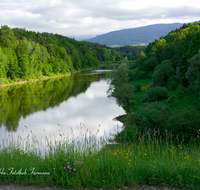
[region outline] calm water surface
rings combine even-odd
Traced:
[[[111,75],[111,71],[101,70],[95,70],[93,71],[86,71],[66,77],[56,78],[24,85],[10,86],[4,88],[0,88],[0,145],[7,142],[12,136],[12,141],[16,142],[18,137],[24,139],[26,138],[30,140],[34,138],[44,143],[46,138],[59,140],[64,136],[68,139],[84,138],[84,134],[99,138],[103,136],[104,138],[112,136],[122,130],[122,123],[113,120],[115,117],[125,113],[123,109],[116,104],[116,100],[113,98],[108,98],[106,92],[109,86],[108,81]]]

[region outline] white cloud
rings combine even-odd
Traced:
[[[11,27],[24,27],[28,30],[40,31],[41,32],[47,31],[48,32],[57,33],[68,36],[89,35],[96,35],[120,29],[131,28],[148,25],[148,24],[182,22],[183,23],[192,22],[200,19],[200,1],[194,0],[184,0],[180,1],[164,0],[155,0],[151,1],[147,0],[103,0],[49,0],[33,0],[0,0],[0,10],[1,24],[5,24]]]

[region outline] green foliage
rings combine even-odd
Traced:
[[[168,98],[168,96],[169,92],[168,92],[167,88],[163,87],[156,86],[156,87],[149,88],[144,95],[142,99],[142,102],[152,102],[162,100]]]
[[[159,64],[156,57],[151,57],[151,58],[146,60],[143,64],[141,69],[146,72],[150,72],[154,70],[155,67]]]
[[[147,77],[146,74],[146,72],[144,71],[140,71],[138,75],[139,79],[143,79]]]
[[[170,77],[167,82],[166,86],[169,90],[174,91],[175,91],[181,82],[181,77],[177,76],[178,75],[174,75]]]
[[[141,90],[141,85],[138,83],[134,85],[136,90],[136,92],[140,92]]]
[[[147,58],[145,53],[142,51],[141,50],[140,55],[137,61],[137,62],[139,69],[141,69],[142,70],[144,62],[145,62]]]
[[[4,85],[9,84],[9,81],[5,78],[1,78],[0,76],[0,85]]]
[[[120,66],[119,66],[117,70],[114,74],[114,79],[113,84],[111,84],[108,90],[109,97],[112,96],[116,97],[118,105],[123,107],[126,112],[130,112],[130,107],[132,103],[133,105],[132,97],[132,93],[135,89],[135,88],[127,83],[129,79],[128,70],[128,65],[125,63],[127,62],[122,62]]]
[[[15,49],[17,46],[17,40],[14,35],[14,33],[10,28],[6,27],[5,27],[1,29],[0,32],[0,43],[2,47],[10,48]]]
[[[29,66],[28,68],[29,64],[29,60],[27,55],[26,54],[22,54],[24,55],[21,55],[19,59],[19,63],[18,63],[21,70],[20,77],[21,78],[26,78],[28,76],[29,72]]]
[[[172,65],[172,62],[170,60],[166,60],[164,61],[154,69],[154,72],[152,77],[153,81],[154,84],[160,86],[166,86],[168,80],[173,74],[174,76],[175,71]]]
[[[177,88],[177,92],[178,96],[180,99],[185,96],[186,96],[187,91],[185,90],[187,90],[183,85],[179,84],[179,86]]]
[[[6,79],[8,68],[8,61],[7,57],[3,52],[0,46],[0,78],[5,77]]]
[[[140,55],[140,53],[142,50],[143,52],[146,46],[130,46],[126,45],[124,46],[114,48],[119,54],[120,52],[120,56],[123,58],[127,57],[129,61],[130,60],[138,59]]]
[[[61,73],[64,74],[85,68],[91,67],[95,67],[99,64],[99,60],[105,60],[110,61],[121,60],[120,54],[113,49],[99,44],[94,44],[87,42],[77,42],[76,40],[61,36],[63,35],[45,33],[38,33],[30,31],[26,31],[26,29],[17,28],[11,29],[7,26],[3,26],[0,30],[0,77],[8,78],[12,79],[21,78],[26,79],[27,77],[32,78],[38,77],[42,79],[43,75],[50,76]]]
[[[168,104],[169,103],[170,103],[174,102],[175,98],[175,96],[173,95],[171,96],[167,99]]]
[[[189,109],[191,110],[182,110],[173,112],[169,118],[166,124],[166,128],[167,130],[172,132],[173,138],[178,140],[181,141],[184,139],[184,142],[188,142],[190,139],[199,137],[198,136],[199,130],[200,129],[199,125],[200,121],[199,112],[193,109]]]
[[[190,81],[194,83],[194,86],[196,90],[200,93],[200,49],[198,53],[199,54],[194,55],[192,58],[188,60],[189,64],[189,66],[188,70],[185,75],[186,75],[186,78],[190,80]]]
[[[46,150],[42,150],[44,154],[38,154],[38,144],[40,148],[44,144],[35,143],[40,140],[29,132],[27,138],[23,139],[20,135],[18,139],[18,147],[13,141],[13,136],[8,137],[8,143],[2,147],[0,154],[1,160],[0,167],[5,169],[1,172],[10,173],[12,167],[17,172],[22,173],[26,171],[27,175],[0,175],[1,185],[6,185],[11,183],[13,187],[19,185],[23,185],[26,190],[27,185],[42,186],[55,186],[59,189],[79,189],[83,188],[90,189],[118,189],[125,186],[129,189],[133,189],[136,185],[140,189],[152,189],[155,185],[165,189],[199,189],[200,165],[199,143],[196,141],[187,145],[182,144],[176,145],[173,140],[165,140],[161,141],[148,131],[142,135],[137,132],[133,134],[133,138],[138,137],[137,141],[130,143],[107,144],[99,151],[99,145],[104,142],[100,139],[96,139],[101,143],[97,144],[94,140],[89,140],[88,144],[92,144],[92,149],[85,141],[82,147],[78,145],[77,149],[69,142],[69,138],[61,137],[61,140],[55,141],[46,137],[48,142]],[[35,142],[31,147],[31,137]],[[170,134],[164,134],[170,139]],[[51,148],[52,144],[55,144],[54,149]],[[33,176],[30,172],[36,172]],[[171,187],[166,188],[166,184]],[[140,184],[149,184],[144,186]],[[80,135],[77,139],[81,139]],[[23,147],[25,143],[27,146]],[[45,175],[38,175],[43,173]]]
[[[164,127],[164,125],[169,116],[170,112],[168,106],[165,105],[165,104],[157,102],[153,102],[155,103],[147,103],[142,106],[137,112],[133,112],[131,113],[127,116],[127,120],[136,126],[137,126],[137,129],[143,133],[148,129],[151,129],[157,131],[162,131]]]

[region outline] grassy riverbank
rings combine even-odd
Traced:
[[[140,184],[146,184],[164,186],[172,186],[184,189],[198,189],[200,176],[200,161],[199,144],[195,140],[186,145],[180,144],[175,145],[167,134],[165,140],[156,138],[147,131],[145,137],[140,136],[137,142],[112,145],[104,145],[101,151],[98,153],[98,145],[93,143],[92,147],[79,149],[75,150],[73,145],[70,145],[64,137],[59,141],[51,142],[47,139],[45,149],[45,153],[38,152],[37,141],[31,145],[30,140],[31,134],[22,140],[19,136],[16,144],[11,137],[4,142],[0,152],[0,184],[36,185],[43,186],[48,186],[55,185],[67,188],[112,188],[128,186],[136,186]],[[55,147],[51,146],[55,143]]]
[[[46,80],[52,78],[67,76],[70,76],[71,74],[72,73],[68,73],[66,74],[62,75],[64,74],[53,75],[49,77],[47,76],[42,76],[41,78],[37,79],[30,79],[26,80],[20,79],[10,80],[2,78],[0,78],[0,87],[2,87],[12,85],[24,84],[28,83],[35,82],[43,80]]]

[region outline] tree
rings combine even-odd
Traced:
[[[168,80],[173,74],[174,76],[175,70],[172,65],[172,62],[170,60],[166,60],[164,61],[154,69],[153,76],[152,75],[154,85],[162,86],[166,86]]]
[[[146,71],[144,72],[149,72],[153,71],[155,67],[159,64],[156,58],[157,57],[152,56],[154,57],[152,57],[143,63],[142,70]]]
[[[17,46],[17,40],[14,35],[13,31],[11,29],[7,27],[3,27],[0,31],[0,43],[2,47],[5,47],[15,49]]]
[[[113,96],[117,98],[117,103],[118,105],[123,107],[123,109],[127,112],[131,112],[130,107],[132,103],[133,105],[132,97],[132,93],[135,89],[135,87],[131,85],[128,84],[129,77],[128,74],[128,65],[124,62],[122,62],[117,71],[116,71],[114,75],[114,80],[112,85],[111,83],[107,92],[109,97]]]
[[[189,64],[189,66],[188,70],[185,75],[186,75],[186,78],[193,82],[194,82],[196,90],[200,93],[200,51],[199,49],[198,54],[194,55],[192,58],[188,60]]]
[[[72,61],[75,69],[80,70],[82,66],[82,63],[81,63],[78,51],[75,49],[72,51]]]
[[[20,78],[26,78],[28,76],[29,72],[29,60],[28,56],[24,54],[25,55],[21,55],[19,59],[19,63],[18,63],[21,70]]]
[[[0,70],[1,72],[0,76],[1,74],[0,78],[6,78],[7,73],[8,69],[8,61],[7,57],[3,52],[0,46]]]
[[[143,65],[143,64],[146,60],[146,54],[142,51],[141,50],[140,55],[137,62],[138,62],[138,66],[140,70],[141,69],[142,71]]]

